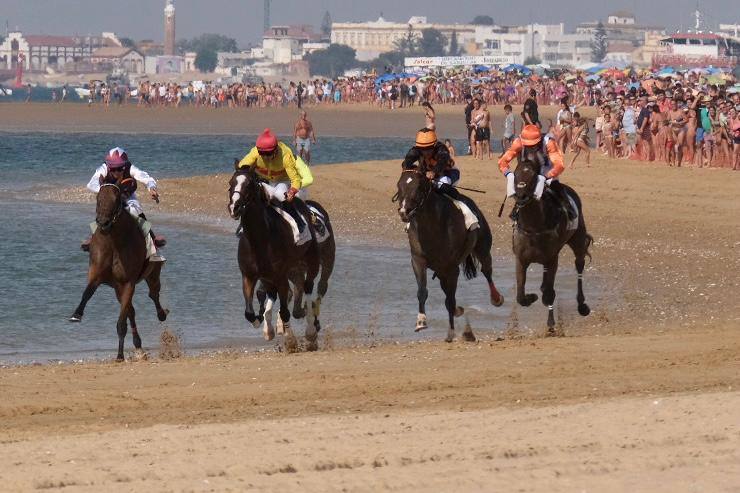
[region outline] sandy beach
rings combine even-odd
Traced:
[[[154,334],[144,336],[150,360],[0,368],[0,483],[3,490],[126,491],[590,491],[738,491],[740,487],[740,306],[737,302],[740,237],[740,174],[725,170],[702,170],[609,160],[595,154],[590,169],[580,161],[562,177],[582,195],[586,222],[595,241],[585,283],[592,314],[586,318],[562,310],[558,315],[565,338],[543,338],[546,311],[540,303],[526,309],[542,312],[542,331],[520,330],[512,296],[501,309],[511,313],[504,340],[497,340],[486,327],[476,327],[479,342],[446,344],[429,335],[427,342],[401,344],[383,340],[357,344],[323,332],[318,353],[292,355],[236,351],[165,361],[158,359]],[[402,246],[407,241],[391,198],[399,172],[399,160],[317,166],[311,195],[329,209],[341,246],[350,242]],[[252,134],[270,121],[289,128],[294,112],[211,112],[199,131],[195,110],[164,110],[150,120],[139,117],[150,110],[52,107],[0,105],[0,130],[69,130],[64,121],[75,121],[76,130],[117,131],[107,116],[118,111],[120,131],[229,133],[243,126]],[[146,204],[154,222],[158,211],[209,218],[226,217],[226,174],[163,180],[161,205]],[[320,135],[410,135],[424,120],[415,112],[392,114],[358,108],[343,113],[330,108],[313,113]],[[505,186],[493,162],[461,157],[462,186],[489,190],[476,197],[494,232],[494,253],[512,261],[510,220],[496,217]],[[438,121],[451,136],[463,131],[461,108],[444,109]],[[39,200],[92,202],[85,189],[39,193]],[[572,265],[572,253],[561,254],[561,265]],[[555,285],[577,282],[561,274]],[[409,314],[415,314],[416,299],[409,299]]]

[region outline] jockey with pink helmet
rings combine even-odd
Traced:
[[[88,190],[98,194],[102,184],[111,183],[121,186],[127,210],[139,223],[144,231],[147,242],[147,247],[150,261],[159,262],[166,260],[156,251],[156,246],[163,246],[165,242],[164,238],[156,237],[148,224],[141,205],[136,195],[136,182],[141,182],[146,186],[152,199],[158,202],[159,198],[156,180],[146,172],[131,163],[125,150],[119,147],[115,147],[109,151],[105,158],[105,162],[97,169],[87,185]]]

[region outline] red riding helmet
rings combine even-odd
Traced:
[[[117,147],[110,150],[105,158],[105,162],[109,170],[114,169],[119,169],[125,167],[129,161],[127,154],[122,148]]]
[[[273,134],[269,128],[266,128],[258,137],[256,142],[256,146],[259,153],[269,154],[275,151],[278,145],[277,137]]]

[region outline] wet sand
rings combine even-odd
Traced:
[[[298,114],[297,108],[233,109],[225,108],[213,109],[189,107],[173,108],[141,108],[131,105],[105,107],[99,104],[88,108],[86,104],[16,103],[2,103],[0,107],[0,131],[90,132],[131,133],[168,133],[210,135],[215,134],[259,134],[266,126],[283,136],[292,134]],[[380,109],[364,104],[326,105],[306,108],[317,132],[317,136],[411,137],[425,124],[423,108],[417,107],[394,110]],[[437,108],[437,125],[441,138],[465,138],[464,106],[459,105],[442,105]],[[503,111],[501,107],[490,108],[494,119],[494,135],[500,135]],[[541,118],[544,122],[555,117],[558,108],[550,106],[541,108]],[[522,110],[516,106],[515,114]]]
[[[382,341],[347,348],[339,334],[323,333],[318,354],[232,353],[168,361],[156,359],[156,346],[149,342],[151,360],[142,362],[54,365],[0,369],[0,462],[0,483],[7,490],[61,489],[73,491],[189,490],[436,491],[737,491],[740,486],[740,395],[740,305],[737,300],[740,236],[740,174],[724,170],[679,169],[598,158],[590,169],[579,163],[562,178],[582,195],[588,227],[596,240],[586,274],[586,295],[593,311],[587,319],[565,311],[558,313],[566,338],[543,338],[546,310],[539,302],[529,309],[542,313],[542,333],[521,332],[512,298],[501,309],[511,312],[505,340],[496,341],[484,327],[477,328],[480,342],[447,344],[437,341],[401,344]],[[390,197],[396,188],[398,161],[316,166],[312,197],[327,205],[340,240],[402,246],[406,240]],[[156,224],[156,210],[223,218],[226,213],[226,175],[162,181],[162,205],[145,204]],[[510,258],[510,222],[496,217],[505,186],[493,163],[460,158],[464,186],[489,189],[489,194],[476,196],[494,231],[495,253]],[[40,199],[91,200],[82,189]],[[604,286],[604,295],[589,299],[589,280],[597,277]],[[572,264],[572,254],[561,254],[561,264]],[[557,283],[575,283],[575,279],[559,275]],[[530,275],[531,290],[536,292],[540,282]],[[409,314],[415,314],[415,299],[409,299]]]

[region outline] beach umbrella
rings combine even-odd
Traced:
[[[734,94],[735,93],[740,93],[740,84],[735,84],[735,85],[728,89],[727,92],[728,93]]]
[[[590,75],[585,78],[586,82],[594,82],[599,81],[600,77],[598,75],[594,74],[592,75]]]
[[[598,64],[586,69],[586,72],[592,74],[596,74],[606,69],[606,67],[602,65]]]
[[[476,73],[487,72],[491,70],[491,67],[482,65],[478,65],[473,68],[473,72]]]

